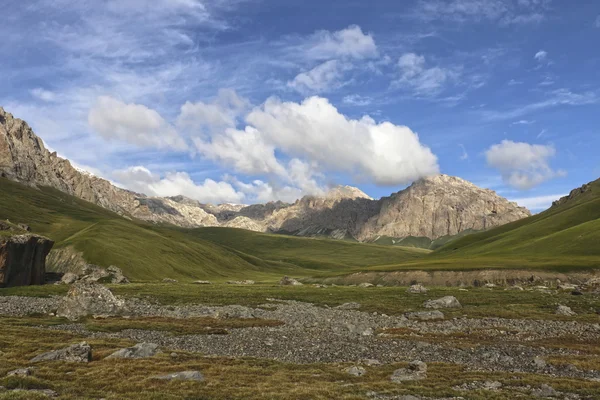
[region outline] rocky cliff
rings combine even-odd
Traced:
[[[420,236],[432,239],[454,235],[466,230],[481,230],[500,225],[529,216],[528,211],[488,190],[480,188],[462,179],[443,175],[422,179],[404,190],[379,200],[374,200],[358,189],[348,186],[337,186],[321,197],[307,196],[291,204],[276,202],[246,206],[230,204],[208,205],[180,196],[166,198],[150,197],[116,187],[106,180],[77,170],[69,162],[48,151],[42,142],[25,122],[15,118],[0,107],[0,175],[32,186],[50,186],[123,215],[157,223],[169,223],[184,227],[219,226],[233,227],[265,232],[275,232],[306,236],[328,236],[341,239],[352,238],[363,241],[372,240],[382,236],[397,238]]]
[[[15,235],[11,236],[0,236],[0,287],[5,287],[35,285],[40,285],[45,282],[46,258],[52,247],[54,242],[46,238],[33,235]]]

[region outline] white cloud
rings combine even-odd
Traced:
[[[221,89],[213,102],[209,103],[202,102],[192,103],[188,101],[181,108],[179,116],[177,120],[177,126],[183,129],[192,128],[197,132],[199,128],[205,128],[209,130],[231,128],[236,127],[237,119],[249,106],[249,102],[245,99],[239,96],[234,90],[228,89]]]
[[[107,140],[115,139],[144,147],[167,148],[178,150],[184,150],[188,147],[185,142],[178,134],[174,128],[161,117],[159,113],[143,105],[135,104],[128,104],[108,96],[100,96],[97,100],[95,105],[90,109],[88,116],[88,122],[91,128]]]
[[[398,65],[400,72],[400,78],[395,83],[401,86],[411,88],[417,95],[430,96],[437,94],[443,90],[445,86],[457,80],[460,74],[456,69],[436,67],[427,67],[424,56],[413,53],[406,53],[399,58]]]
[[[462,153],[460,159],[464,161],[469,159],[469,155],[464,145],[463,144],[459,144],[460,149],[461,147]]]
[[[341,85],[340,80],[345,69],[349,68],[348,66],[337,60],[330,60],[319,65],[307,72],[303,72],[299,74],[291,81],[287,85],[301,93],[309,94],[326,92],[340,87]]]
[[[535,123],[535,120],[527,120],[523,119],[511,123],[511,125],[529,125]]]
[[[373,37],[369,34],[364,34],[361,28],[356,25],[352,25],[347,28],[336,32],[324,31],[316,32],[310,40],[311,44],[308,50],[308,55],[310,58],[323,60],[343,58],[351,58],[358,59],[373,58],[378,55],[377,46]]]
[[[246,118],[247,122],[259,131],[265,143],[270,143],[280,151],[291,156],[308,159],[326,169],[350,173],[360,179],[371,179],[380,185],[393,185],[404,184],[424,176],[438,173],[439,169],[436,157],[429,148],[421,144],[417,135],[405,126],[398,126],[389,122],[377,123],[368,116],[358,120],[349,119],[340,113],[327,99],[319,97],[310,97],[301,103],[283,102],[276,98],[269,98],[262,107],[254,109]]]
[[[555,195],[551,195],[539,196],[524,198],[510,199],[515,202],[521,206],[525,207],[532,211],[537,212],[545,210],[549,208],[555,200],[556,201],[567,194],[557,194]]]
[[[230,128],[213,135],[210,140],[205,140],[197,137],[193,139],[196,148],[200,154],[206,158],[220,163],[233,168],[239,172],[250,175],[271,174],[282,176],[286,175],[285,168],[280,164],[275,155],[275,148],[273,144],[265,141],[261,133],[251,126],[247,126],[244,130]]]
[[[548,55],[547,51],[541,50],[534,55],[534,59],[538,61],[538,62],[542,62],[546,60]]]
[[[45,102],[54,102],[56,99],[56,95],[54,92],[46,90],[42,88],[36,88],[31,90],[30,89],[30,94],[34,97]]]
[[[366,106],[371,104],[373,100],[372,98],[366,96],[362,96],[357,94],[352,94],[354,95],[349,95],[345,96],[342,100],[343,103],[352,106]]]
[[[201,184],[196,184],[186,172],[173,172],[165,174],[162,178],[146,168],[142,166],[135,166],[124,170],[116,171],[113,174],[120,184],[131,190],[151,196],[158,196],[163,197],[181,195],[192,198],[204,203],[242,203],[245,197],[243,193],[237,191],[230,183],[222,181],[218,182],[211,179],[207,179]]]
[[[596,28],[600,28],[600,15],[596,17],[595,22],[594,24]]]
[[[469,21],[480,22],[485,22],[490,21],[499,23],[501,25],[534,24],[539,23],[545,19],[544,13],[546,10],[548,1],[542,0],[520,0],[516,2],[501,0],[421,0],[418,4],[413,14],[418,18],[425,21],[447,21],[457,23],[464,23]]]
[[[550,159],[554,157],[556,153],[555,148],[551,145],[534,145],[527,143],[504,140],[500,144],[496,144],[490,147],[486,152],[486,158],[489,166],[496,169],[500,172],[505,183],[520,190],[525,190],[530,189],[548,180],[558,177],[566,176],[566,172],[560,170],[556,171],[552,169],[549,163]]]
[[[591,91],[580,93],[576,93],[564,88],[553,90],[547,93],[544,100],[535,103],[531,103],[508,110],[498,111],[493,111],[489,110],[481,112],[482,117],[487,120],[500,120],[518,118],[537,111],[548,108],[564,105],[576,106],[593,104],[597,103],[599,99],[597,94]]]

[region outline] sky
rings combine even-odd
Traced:
[[[291,202],[306,194],[320,195],[334,185],[354,185],[376,199],[397,192],[421,177],[442,173],[466,179],[538,212],[572,189],[600,177],[600,2],[593,0],[566,1],[552,0],[370,0],[152,0],[2,0],[3,21],[0,27],[0,106],[28,122],[49,148],[81,168],[123,187],[153,196],[183,195],[208,203],[253,203],[280,200]]]

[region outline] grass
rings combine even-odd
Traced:
[[[87,262],[103,266],[115,265],[121,268],[130,279],[138,281],[157,281],[167,277],[183,280],[209,279],[219,281],[234,279],[273,280],[285,275],[306,276],[324,273],[341,273],[379,263],[391,263],[421,257],[425,253],[417,249],[407,249],[321,239],[309,239],[263,234],[233,229],[199,229],[193,230],[129,220],[102,208],[50,188],[35,189],[1,178],[0,183],[0,218],[29,224],[34,232],[54,239],[56,248],[69,248],[82,253]]]

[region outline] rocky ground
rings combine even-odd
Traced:
[[[198,352],[206,356],[221,357],[248,357],[300,364],[315,363],[353,363],[355,369],[348,373],[360,375],[369,368],[417,360],[426,363],[445,363],[462,366],[466,371],[493,373],[532,373],[541,377],[577,379],[589,382],[600,382],[600,371],[575,365],[569,362],[557,363],[551,360],[569,360],[588,355],[584,344],[600,343],[600,322],[583,322],[575,320],[535,320],[527,319],[447,317],[448,307],[461,307],[455,297],[448,296],[437,302],[424,302],[422,310],[395,316],[361,311],[361,303],[348,303],[335,307],[320,306],[305,302],[271,299],[255,308],[240,305],[218,306],[193,305],[167,306],[145,300],[127,299],[123,308],[126,318],[160,317],[181,319],[203,317],[222,319],[258,319],[282,321],[283,325],[244,328],[228,330],[228,334],[212,335],[201,334],[175,335],[169,332],[149,329],[125,329],[118,332],[101,332],[88,330],[85,323],[75,322],[39,327],[45,330],[65,331],[90,340],[111,339],[127,339],[133,342],[155,344],[165,351]],[[0,298],[0,315],[16,317],[39,313],[54,313],[64,301],[59,297],[42,298],[7,296]],[[466,382],[452,390],[464,392],[475,390],[500,390],[493,381]],[[597,398],[568,393],[549,397],[572,398]],[[395,398],[381,397],[374,391],[371,398]]]

